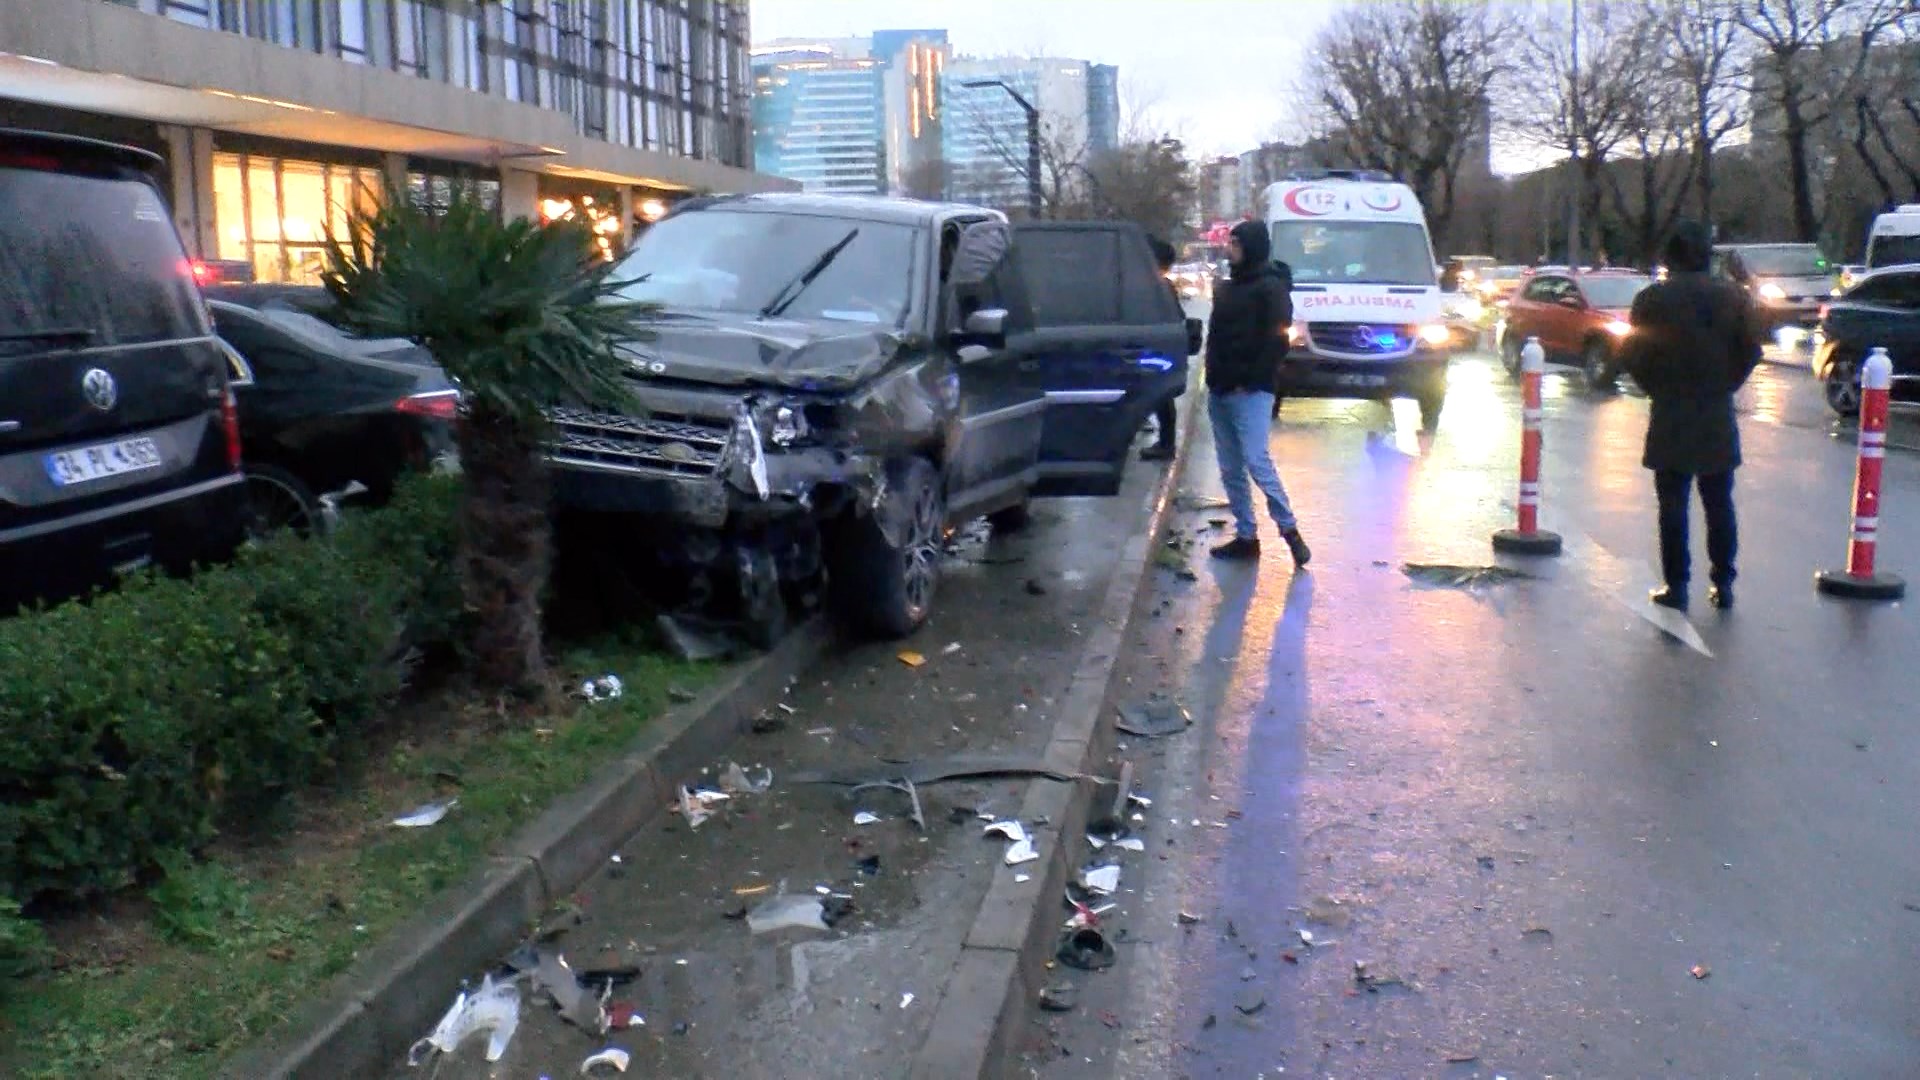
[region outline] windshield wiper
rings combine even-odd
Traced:
[[[801,292],[823,273],[846,247],[857,237],[860,229],[856,226],[814,260],[799,276],[788,282],[760,312],[760,318],[771,318],[782,314],[799,296]]]
[[[0,333],[0,342],[44,342],[63,345],[78,346],[90,343],[97,335],[95,330],[79,327],[67,327],[38,330],[16,331]]]

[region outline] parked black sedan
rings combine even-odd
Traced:
[[[1861,279],[1841,297],[1826,306],[1821,317],[1821,341],[1816,350],[1812,371],[1822,382],[1826,403],[1838,414],[1849,417],[1858,413],[1861,364],[1874,347],[1886,347],[1893,366],[1893,401],[1920,404],[1920,264],[1880,270]]]
[[[409,469],[425,467],[453,453],[452,424],[458,409],[458,393],[424,349],[404,340],[369,340],[352,337],[310,312],[324,310],[324,294],[247,287],[209,290],[216,333],[231,347],[249,494],[257,530],[309,529],[320,519],[323,497],[361,485],[374,504],[388,498],[398,477]]]

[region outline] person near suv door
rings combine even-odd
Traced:
[[[1311,556],[1271,457],[1268,443],[1279,367],[1287,353],[1292,313],[1291,294],[1277,268],[1270,262],[1271,242],[1264,223],[1248,220],[1233,227],[1229,240],[1230,277],[1216,288],[1205,349],[1205,370],[1218,464],[1235,523],[1235,538],[1211,550],[1214,557],[1225,559],[1257,559],[1260,553],[1252,488],[1257,485],[1297,567],[1305,566]]]
[[[1742,459],[1733,398],[1761,359],[1761,341],[1750,301],[1737,285],[1710,276],[1711,236],[1703,225],[1683,221],[1664,248],[1669,278],[1646,288],[1634,300],[1621,364],[1652,400],[1642,465],[1654,472],[1664,586],[1651,594],[1653,603],[1684,612],[1689,602],[1690,557],[1688,532],[1691,488],[1698,486],[1705,512],[1712,587],[1708,600],[1718,609],[1732,608],[1737,550],[1737,525],[1733,498],[1734,474]]]
[[[1168,398],[1156,407],[1157,436],[1155,444],[1142,451],[1141,458],[1147,461],[1171,460],[1174,456],[1176,444],[1177,398]],[[1176,252],[1172,245],[1164,239],[1153,237],[1150,241],[1157,267],[1176,303],[1183,307],[1178,288],[1167,278],[1176,259]]]

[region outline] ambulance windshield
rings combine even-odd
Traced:
[[[1436,282],[1431,250],[1423,226],[1409,221],[1274,221],[1271,226],[1274,258],[1288,264],[1296,284],[1433,286]]]

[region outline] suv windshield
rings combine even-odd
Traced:
[[[1580,285],[1591,307],[1602,309],[1629,309],[1637,295],[1652,283],[1649,277],[1623,275],[1615,277],[1582,277]]]
[[[836,217],[715,208],[668,217],[652,227],[614,272],[615,279],[630,282],[618,291],[622,299],[655,303],[667,308],[755,315],[778,303],[781,316],[797,319],[820,319],[893,326],[902,325],[909,307],[916,230],[910,226]],[[797,279],[817,269],[817,277],[802,288]],[[822,259],[836,247],[845,244],[822,268]]]
[[[1871,238],[1867,255],[1867,265],[1873,268],[1920,263],[1920,234],[1908,235],[1880,235]]]
[[[1350,221],[1277,221],[1272,224],[1274,258],[1289,264],[1295,283],[1411,285],[1430,286],[1436,282],[1426,232],[1420,225],[1406,222]]]
[[[1816,277],[1828,275],[1833,271],[1830,263],[1816,248],[1809,247],[1748,248],[1738,251],[1742,263],[1751,274],[1763,277]]]
[[[0,166],[0,354],[16,355],[60,347],[129,345],[202,336],[206,331],[189,264],[158,192],[142,180]]]

